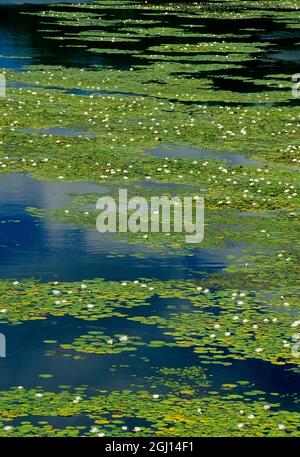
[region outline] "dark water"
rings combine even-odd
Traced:
[[[43,280],[57,279],[70,281],[101,277],[118,280],[145,277],[168,279],[201,276],[201,272],[216,271],[224,266],[226,254],[214,253],[199,249],[194,256],[156,256],[145,250],[145,258],[137,258],[133,255],[141,249],[113,239],[102,239],[96,230],[84,230],[75,226],[52,222],[48,219],[39,219],[25,212],[27,206],[55,209],[65,205],[74,191],[79,194],[92,193],[105,194],[108,188],[98,185],[83,183],[52,183],[35,180],[25,175],[15,174],[0,177],[0,278],[19,278],[35,276]],[[173,343],[172,337],[164,334],[163,329],[116,317],[90,322],[68,316],[62,317],[49,317],[45,320],[27,321],[19,325],[0,325],[0,332],[5,334],[7,342],[7,357],[0,359],[0,389],[21,385],[27,388],[42,387],[56,392],[60,385],[68,385],[74,388],[86,385],[91,394],[98,388],[113,390],[143,385],[151,391],[151,382],[145,378],[158,374],[159,367],[179,368],[202,365],[202,359],[194,353],[192,348],[171,347],[151,348],[147,344],[154,339]],[[220,389],[223,383],[234,383],[244,378],[259,390],[269,392],[271,384],[273,391],[281,394],[280,401],[282,406],[293,409],[293,395],[298,386],[298,376],[281,367],[257,360],[238,361],[232,360],[230,366],[204,364],[203,369],[208,371],[212,389]],[[76,338],[95,329],[109,335],[120,333],[140,338],[145,344],[133,352],[102,356],[85,355],[79,360],[64,355],[65,351],[58,346],[63,343],[70,343]],[[119,310],[128,317],[156,315],[166,318],[170,313],[188,312],[192,305],[188,300],[165,299],[154,296],[143,306]],[[67,424],[90,424],[89,418],[80,417]],[[110,252],[122,253],[123,257],[107,258]],[[53,424],[61,428],[67,423],[54,420]],[[206,311],[218,315],[219,311],[217,306]],[[38,376],[48,372],[54,377],[43,379]],[[47,345],[43,340],[58,340],[57,344]],[[205,394],[207,388],[198,386],[199,394]],[[47,351],[54,348],[53,353],[47,357]],[[119,367],[112,372],[112,364]],[[267,392],[266,400],[272,400]]]
[[[35,12],[45,9],[44,0],[30,0],[29,2],[0,0],[0,32],[1,40],[0,55],[5,56],[0,61],[2,67],[21,69],[24,65],[33,64],[76,66],[111,66],[122,69],[127,69],[136,64],[148,65],[147,54],[152,54],[148,47],[165,43],[197,43],[202,40],[209,41],[217,41],[217,37],[198,38],[197,36],[188,36],[192,26],[194,32],[206,33],[231,34],[233,30],[240,36],[233,40],[247,43],[265,41],[271,44],[256,56],[255,65],[252,61],[240,63],[239,68],[216,70],[202,72],[200,65],[197,77],[213,78],[215,89],[228,90],[242,92],[271,90],[269,86],[262,83],[258,85],[251,83],[250,78],[263,80],[265,75],[286,73],[293,74],[299,71],[299,52],[297,48],[299,41],[299,31],[288,28],[283,22],[275,21],[270,17],[250,18],[245,19],[197,18],[163,14],[154,9],[147,13],[130,4],[125,8],[112,7],[93,9],[93,13],[99,13],[98,18],[117,20],[122,24],[127,19],[146,20],[150,19],[156,22],[155,27],[180,28],[186,32],[187,36],[178,36],[174,33],[164,36],[137,37],[137,41],[113,43],[116,54],[87,52],[77,46],[86,42],[69,39],[68,35],[87,28],[59,24],[59,19],[52,23],[43,18],[43,25],[40,24],[41,19],[34,16],[23,16],[22,11]],[[89,48],[111,48],[111,43],[94,41],[89,41]],[[55,5],[56,1],[49,1],[52,10],[67,11],[76,11],[76,8]],[[68,47],[61,48],[61,41],[50,40],[47,36],[67,37]],[[119,32],[118,27],[112,25],[104,29],[110,32]],[[99,26],[93,25],[90,29],[101,34],[101,20]],[[117,49],[130,51],[127,55],[117,53]],[[241,80],[229,79],[233,76],[242,76]],[[136,56],[140,52],[146,55],[142,58]],[[204,63],[205,59],[199,59],[199,64]],[[139,29],[139,25],[130,25],[134,28]],[[38,30],[47,28],[47,33]]]
[[[58,223],[47,218],[34,217],[25,210],[29,207],[48,209],[62,208],[70,198],[65,194],[76,193],[81,194],[93,192],[100,196],[107,193],[107,188],[97,185],[77,183],[52,183],[35,180],[26,175],[13,174],[0,176],[0,278],[10,278],[35,277],[44,281],[54,280],[65,281],[72,281],[102,277],[106,279],[115,280],[146,278],[174,279],[179,278],[201,277],[201,273],[217,271],[225,266],[227,251],[210,251],[200,248],[194,250],[194,255],[190,257],[189,252],[182,255],[174,255],[160,254],[146,247],[126,243],[112,234],[100,234],[95,228],[87,230],[77,226]]]
[[[164,335],[162,330],[155,327],[114,317],[100,320],[96,322],[87,322],[71,317],[49,318],[47,320],[29,321],[17,326],[0,326],[0,331],[4,331],[9,345],[6,358],[1,360],[0,390],[20,385],[26,388],[35,388],[39,386],[46,390],[59,391],[59,386],[70,386],[74,388],[86,385],[90,394],[98,389],[119,390],[141,384],[151,392],[151,382],[148,378],[158,373],[159,368],[181,368],[201,365],[209,374],[210,388],[194,385],[201,395],[212,389],[221,390],[223,383],[235,383],[241,380],[246,380],[256,389],[266,392],[266,401],[273,401],[269,391],[279,393],[281,406],[293,409],[294,394],[298,388],[298,375],[288,371],[282,367],[258,360],[241,361],[228,359],[230,366],[202,364],[203,359],[194,353],[192,348],[170,347],[152,348],[146,345],[152,340],[172,341],[171,337]],[[125,352],[117,355],[84,355],[80,360],[65,356],[66,351],[60,348],[59,344],[71,342],[82,334],[96,330],[112,336],[116,332],[140,338],[146,344],[133,352]],[[163,315],[168,302],[161,298],[158,314]],[[141,309],[135,309],[137,315],[144,315],[143,308],[148,308],[141,305]],[[40,378],[39,374],[51,373],[53,378]],[[56,344],[45,344],[44,340],[58,340]],[[234,391],[242,393],[244,389],[239,387]],[[54,352],[47,356],[49,350]],[[111,369],[117,365],[117,370]]]

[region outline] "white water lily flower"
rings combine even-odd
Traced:
[[[138,432],[142,429],[140,427],[136,426],[135,426],[133,430],[134,432]]]
[[[278,429],[281,430],[285,430],[286,428],[287,427],[283,424],[278,424]]]
[[[291,327],[294,327],[292,328],[299,326],[300,324],[300,320],[298,320],[294,321],[291,325]]]
[[[126,335],[122,335],[124,336],[120,336],[119,339],[120,342],[126,342],[128,340],[128,336]]]
[[[93,433],[98,433],[99,431],[98,427],[93,427],[95,426],[91,427],[90,432]]]
[[[158,399],[159,398],[159,394],[154,394],[152,395],[153,399]]]
[[[267,405],[263,405],[263,409],[265,410],[269,410],[270,409],[270,405],[266,404]]]

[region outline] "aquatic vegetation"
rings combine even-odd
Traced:
[[[98,280],[88,281],[84,283],[38,283],[30,280],[18,282],[1,281],[2,307],[1,322],[18,322],[28,320],[44,319],[48,315],[59,316],[68,315],[91,321],[114,316],[140,322],[147,325],[154,325],[167,330],[166,334],[172,335],[179,346],[191,347],[198,353],[208,353],[217,349],[221,358],[246,356],[270,361],[276,363],[289,363],[296,364],[297,360],[291,351],[292,337],[298,324],[294,312],[297,306],[297,290],[292,288],[295,278],[291,275],[290,280],[288,304],[285,311],[281,309],[285,301],[281,298],[287,286],[286,282],[279,283],[282,272],[278,270],[278,277],[274,274],[277,266],[274,266],[273,281],[277,288],[276,292],[269,283],[270,290],[248,290],[244,288],[244,292],[238,292],[234,289],[211,290],[205,287],[205,279],[201,287],[194,281],[151,281],[115,282]],[[63,343],[60,347],[81,352],[108,353],[118,353],[124,350],[133,350],[135,345],[140,345],[140,341],[130,340],[124,346],[122,341],[114,345],[114,341],[121,336],[104,335],[100,332],[85,334],[71,344]],[[140,308],[149,305],[148,300],[154,296],[165,298],[188,299],[191,304],[188,312],[171,313],[166,317],[151,314],[151,306],[147,318],[139,314]],[[126,316],[131,307],[136,309],[134,315]],[[233,282],[235,277],[234,273],[227,280]],[[250,285],[255,288],[255,279],[251,279]],[[297,268],[295,264],[293,274],[297,277]],[[236,270],[229,265],[228,273]],[[242,269],[239,265],[236,269],[239,275]],[[260,285],[264,278],[261,272]],[[253,277],[258,274],[254,270]],[[268,299],[268,292],[272,295]]]
[[[101,280],[87,281],[80,283],[40,283],[30,280],[22,281],[1,281],[2,304],[3,308],[1,314],[1,320],[5,322],[9,321],[14,322],[24,321],[30,319],[44,319],[49,313],[53,315],[60,316],[67,314],[89,320],[95,320],[106,317],[122,315],[118,308],[125,310],[133,306],[140,306],[144,302],[146,298],[155,294],[150,282],[150,285],[138,282],[121,283]]]
[[[185,433],[191,436],[298,436],[299,413],[285,410],[278,410],[276,403],[269,403],[265,401],[262,394],[260,400],[235,395],[230,393],[222,396],[210,394],[203,398],[196,398],[190,395],[185,398],[171,391],[158,398],[149,392],[142,392],[134,393],[130,390],[121,392],[100,392],[95,396],[86,396],[83,391],[80,396],[66,390],[58,393],[16,388],[6,392],[1,391],[1,409],[5,406],[6,414],[2,416],[2,428],[0,432],[1,436],[23,436],[24,432],[26,436],[76,436],[80,435],[89,436],[133,436],[138,432],[139,436],[181,436]],[[51,418],[75,416],[84,414],[93,421],[90,428],[80,426],[61,428],[49,425]],[[48,421],[36,424],[31,422],[35,416],[42,417],[49,417]],[[25,417],[29,418],[24,422],[14,426],[14,419]]]
[[[91,331],[86,335],[82,335],[76,340],[70,344],[65,343],[60,345],[61,348],[70,350],[82,353],[105,354],[118,354],[125,351],[134,351],[136,346],[143,344],[138,338],[130,338],[126,335],[120,335],[106,336],[101,332],[95,331]]]
[[[96,181],[131,181],[143,179],[166,182],[183,182],[207,187],[206,194],[207,204],[211,207],[234,207],[238,209],[262,209],[295,208],[298,204],[298,164],[297,119],[294,107],[269,106],[267,110],[251,107],[212,106],[208,108],[204,103],[225,101],[228,96],[237,103],[243,104],[243,98],[251,99],[253,95],[209,90],[211,82],[207,81],[201,90],[201,80],[185,80],[185,91],[182,95],[182,78],[177,78],[166,85],[159,85],[159,93],[154,82],[149,84],[150,92],[136,96],[109,95],[73,96],[55,89],[47,90],[48,78],[54,88],[71,77],[70,88],[75,86],[73,80],[77,74],[75,70],[53,69],[49,71],[35,70],[21,75],[26,84],[35,81],[42,85],[32,89],[8,89],[9,98],[1,100],[4,124],[0,132],[1,142],[1,172],[28,171],[37,177],[57,180],[92,179]],[[172,143],[191,144],[191,137],[195,147],[217,149],[221,152],[229,150],[243,152],[247,157],[266,163],[261,167],[236,166],[229,170],[218,160],[168,159],[151,157],[144,152],[158,145]],[[105,83],[104,89],[122,92],[141,92],[141,81],[145,89],[144,70],[133,72],[115,72],[122,85],[115,78],[111,70],[102,70]],[[49,129],[70,128],[75,117],[82,134],[66,137],[49,133],[35,135],[27,129]],[[99,72],[87,72],[81,76],[80,89],[97,90],[104,87],[91,83],[85,84],[83,76],[89,78],[99,78]],[[193,98],[202,100],[201,106],[182,103]],[[277,91],[264,96],[269,99],[277,96]],[[254,95],[258,100],[263,94],[258,91]],[[132,88],[126,81],[134,81],[138,78]],[[284,90],[284,97],[292,98]],[[228,202],[221,197],[226,193]],[[189,91],[186,83],[192,86]],[[278,166],[279,163],[290,167]]]
[[[145,254],[144,248],[159,256],[162,264],[169,255],[182,255],[191,279],[164,280],[143,278],[143,272],[133,280],[113,281],[99,278],[79,281],[40,281],[36,278],[0,280],[0,322],[3,328],[20,336],[44,324],[48,333],[32,332],[40,342],[38,362],[46,357],[53,362],[16,388],[6,384],[0,391],[0,436],[299,436],[300,422],[295,378],[299,375],[299,358],[295,352],[299,339],[299,151],[299,105],[291,90],[291,74],[299,69],[293,53],[298,40],[300,0],[250,2],[243,0],[157,4],[119,0],[98,0],[85,4],[60,4],[19,11],[23,18],[36,21],[33,29],[48,52],[34,55],[1,56],[0,64],[17,63],[2,71],[7,81],[7,98],[0,98],[0,173],[27,173],[40,180],[77,183],[85,181],[106,184],[101,190],[115,197],[120,186],[148,199],[152,194],[205,196],[205,238],[200,247],[186,245],[183,233],[115,234],[126,245],[135,245],[139,262]],[[98,197],[92,190],[82,193],[72,192],[61,206],[47,207],[35,202],[26,210],[37,224],[43,217],[64,227],[79,226],[83,234],[94,228],[97,215],[95,204]],[[96,375],[88,385],[79,385],[73,374],[95,360],[107,367],[114,385]],[[200,272],[195,261],[204,249],[216,256],[217,270]],[[61,363],[71,363],[70,386],[56,383]],[[53,331],[65,319],[72,332]],[[189,149],[205,152],[205,156],[189,157]],[[177,158],[173,153],[177,147],[183,152]]]
[[[268,213],[238,213],[230,209],[224,209],[221,213],[217,211],[211,211],[207,209],[205,215],[205,236],[200,248],[213,248],[238,245],[261,247],[265,246],[270,254],[271,250],[275,249],[275,256],[277,251],[288,248],[294,250],[298,244],[299,220],[297,213],[272,211]],[[27,208],[29,213],[40,218],[48,217],[57,222],[62,222],[66,224],[76,224],[91,229],[95,229],[96,219],[99,213],[94,208],[99,195],[93,194],[89,195],[73,196],[68,209],[63,208],[59,209],[47,210],[36,208]],[[129,243],[142,245],[164,251],[170,248],[177,248],[173,253],[181,254],[188,249],[193,250],[195,246],[187,244],[185,240],[185,233],[176,233],[171,228],[170,232],[166,233],[161,232],[155,233],[150,232],[145,235],[143,232],[131,233],[116,233],[115,237]],[[162,187],[156,182],[152,188],[140,184],[128,186],[129,196],[137,194],[146,198],[150,198],[153,191],[162,192],[170,198],[176,195],[182,197],[190,195],[192,190],[199,191],[187,186]],[[117,198],[116,194],[117,190],[112,185],[110,196]],[[152,219],[156,215],[150,215]]]

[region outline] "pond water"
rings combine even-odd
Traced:
[[[139,337],[145,342],[155,339],[171,340],[158,329],[154,328],[149,332],[148,326],[115,317],[91,323],[68,317],[61,317],[39,321],[27,322],[19,326],[5,327],[5,332],[9,345],[7,357],[1,363],[1,369],[5,376],[1,376],[0,389],[21,385],[25,388],[34,388],[41,385],[45,390],[56,391],[60,385],[69,385],[75,388],[86,384],[91,392],[98,389],[121,390],[137,384],[142,384],[148,389],[152,383],[146,381],[146,377],[155,374],[159,368],[167,367],[172,368],[182,368],[202,364],[202,360],[190,348],[170,347],[162,347],[158,350],[154,348],[143,346],[135,352],[119,354],[117,362],[117,371],[110,370],[116,365],[116,355],[108,355],[101,357],[94,355],[84,355],[80,361],[70,357],[66,357],[63,350],[58,344],[47,344],[43,341],[56,340],[66,343],[72,341],[77,337],[84,333],[104,330],[108,335],[117,332],[124,332],[129,336]],[[218,390],[223,383],[235,383],[241,379],[245,379],[254,385],[256,389],[268,392],[270,384],[275,392],[279,393],[283,396],[280,400],[285,407],[293,408],[293,394],[297,391],[298,383],[298,375],[290,372],[281,367],[257,360],[239,361],[229,359],[231,363],[228,367],[221,365],[210,365],[209,370],[211,384],[210,388]],[[167,301],[162,300],[158,314],[164,313]],[[53,377],[44,379],[38,376],[42,373],[51,373]],[[199,394],[204,394],[208,389],[198,386]],[[4,326],[0,325],[0,331],[4,330]],[[51,354],[46,355],[51,347]]]
[[[243,154],[217,153],[219,152],[203,149],[199,149],[190,146],[166,145],[165,147],[161,146],[146,152],[152,155],[157,157],[180,158],[196,158],[208,160],[223,160],[227,163],[225,164],[231,166],[245,165],[256,166],[262,165],[264,163],[253,160],[248,159]]]
[[[195,398],[202,399],[233,388],[237,399],[244,399],[245,389],[251,389],[246,401],[247,407],[253,399],[265,402],[276,402],[276,409],[290,412],[297,411],[297,392],[299,388],[299,377],[293,364],[258,357],[261,347],[249,357],[244,347],[231,345],[231,350],[221,344],[200,346],[209,335],[213,339],[219,320],[225,317],[222,288],[216,285],[218,278],[234,257],[241,255],[247,242],[230,242],[230,248],[226,247],[226,239],[221,247],[185,249],[164,248],[159,250],[144,243],[135,244],[115,235],[98,233],[96,228],[84,223],[66,223],[52,217],[47,211],[69,208],[74,198],[84,198],[91,194],[100,197],[112,191],[109,183],[102,185],[91,182],[54,182],[35,179],[25,173],[0,174],[0,280],[9,282],[36,279],[39,286],[54,281],[70,283],[101,278],[107,281],[178,281],[181,289],[192,280],[196,283],[213,278],[213,290],[220,294],[211,304],[193,302],[194,288],[191,297],[169,296],[161,285],[160,293],[145,298],[137,295],[135,306],[127,306],[128,297],[124,296],[121,306],[109,316],[91,319],[70,314],[63,309],[60,313],[32,315],[22,321],[1,321],[0,330],[7,339],[7,356],[0,359],[0,391],[21,385],[26,389],[43,389],[58,393],[62,386],[69,386],[71,390],[84,386],[86,392],[93,395],[101,389],[110,392],[130,389],[135,392],[146,391],[155,393],[158,385],[162,395],[173,388],[182,400],[190,396],[180,385],[192,384]],[[211,44],[215,39],[215,34],[232,34],[233,28],[239,35],[239,44],[270,40],[272,46],[256,54],[255,61],[247,58],[239,65],[209,72],[200,65],[211,62],[209,51],[193,64],[198,78],[210,78],[210,88],[240,94],[264,92],[269,85],[261,80],[268,74],[295,73],[299,70],[299,52],[293,48],[300,36],[267,16],[228,20],[223,20],[216,15],[201,19],[179,12],[164,15],[155,10],[143,11],[130,4],[126,9],[110,5],[94,9],[99,24],[80,27],[80,31],[92,31],[100,35],[105,30],[100,17],[110,18],[109,33],[117,34],[120,23],[130,20],[132,40],[115,41],[113,53],[105,52],[112,45],[91,39],[88,53],[85,40],[74,36],[77,31],[76,25],[45,21],[34,15],[23,16],[22,12],[36,13],[44,9],[56,11],[76,11],[76,7],[54,5],[59,1],[32,0],[28,2],[0,0],[0,67],[19,71],[28,65],[62,65],[76,69],[83,68],[94,71],[100,68],[127,70],[136,64],[146,67],[153,63],[151,46],[163,44],[198,44],[199,38],[187,32],[198,30],[208,36],[200,38]],[[219,160],[221,165],[250,167],[265,165],[242,154],[175,144],[162,144],[158,147],[144,150],[146,156],[211,160]],[[108,337],[122,334],[139,343],[131,350],[105,354],[74,349],[74,342],[91,332],[100,332]],[[77,124],[74,118],[74,125],[59,127],[22,127],[22,132],[34,136],[57,136],[61,140],[88,136],[92,141],[98,135]],[[23,419],[33,424],[45,419],[61,430],[68,425],[90,427],[95,421],[84,414],[51,417],[24,415],[12,419],[13,426],[18,426]],[[207,191],[206,186],[139,180],[134,184],[149,192],[187,192],[203,195]],[[55,85],[47,88],[78,96],[106,95],[139,96],[139,92],[99,89],[66,88]],[[187,369],[199,369],[205,374],[207,384],[185,373],[173,387],[169,374],[161,375],[161,369]],[[210,318],[206,331],[193,329],[193,316],[190,321],[191,328],[185,326],[185,316],[194,313],[196,309]],[[164,35],[138,34],[141,21],[154,21],[157,28],[169,30]],[[256,107],[257,101],[248,100],[241,103],[228,101],[228,106]],[[25,90],[37,86],[9,81],[8,86]],[[253,344],[255,337],[251,330],[246,335],[245,346]],[[237,212],[245,218],[262,214],[245,211]],[[200,103],[210,108],[220,102],[207,100]],[[147,419],[138,416],[139,423],[147,428]],[[46,214],[41,217],[32,208],[45,210]],[[248,286],[246,279],[234,291]],[[134,417],[127,417],[126,423],[130,428]],[[260,79],[260,85],[250,82],[249,78]],[[84,209],[96,209],[89,201]],[[235,310],[230,297],[229,306],[234,315]],[[65,39],[65,46],[52,37]],[[0,304],[0,312],[5,316],[7,311]],[[263,313],[256,303],[259,318]],[[110,300],[110,293],[100,298]],[[230,227],[238,231],[233,222]],[[285,338],[279,333],[278,340]]]
[[[202,360],[191,348],[174,347],[162,347],[158,350],[149,346],[150,341],[157,339],[169,344],[173,339],[156,326],[150,326],[122,318],[113,317],[92,322],[65,316],[25,322],[20,325],[0,325],[0,330],[7,338],[7,357],[0,360],[1,370],[0,390],[20,385],[27,389],[38,388],[59,392],[62,385],[77,388],[84,385],[87,394],[93,394],[99,389],[120,390],[142,385],[146,389],[152,390],[151,377],[159,374],[159,369],[201,366],[209,373],[210,389],[219,390],[224,382],[234,384],[244,378],[258,390],[266,392],[265,400],[271,402],[273,397],[268,394],[270,385],[280,396],[280,405],[294,411],[294,396],[298,386],[298,376],[285,368],[254,359],[240,361],[229,359],[229,366],[211,365],[207,368],[205,356]],[[2,175],[0,182],[1,205],[0,210],[0,278],[18,278],[35,277],[43,281],[55,280],[70,281],[102,277],[109,280],[135,279],[141,277],[157,278],[162,280],[201,277],[201,273],[209,273],[221,269],[226,263],[226,252],[197,249],[193,256],[155,255],[145,248],[142,258],[134,256],[141,253],[141,249],[117,241],[114,237],[104,238],[94,230],[52,221],[48,218],[38,218],[25,211],[28,206],[52,209],[64,207],[74,193],[81,195],[92,193],[103,195],[108,191],[108,187],[86,183],[54,183],[35,180],[24,174]],[[81,335],[97,330],[109,335],[120,333],[139,338],[145,344],[133,352],[114,355],[81,354],[79,359],[67,355],[60,345],[70,343]],[[136,308],[122,310],[128,318],[136,316],[160,316],[167,318],[174,313],[187,313],[193,306],[188,300],[170,299],[155,297],[146,304]],[[87,416],[81,416],[65,419],[59,417],[51,418],[34,416],[27,418],[32,425],[39,420],[45,420],[59,428],[69,425],[89,427],[92,422]],[[207,308],[207,312],[219,316],[220,310],[217,306]],[[199,395],[206,395],[208,388],[200,385],[196,388]],[[52,339],[58,343],[50,345],[44,343]],[[236,393],[243,393],[243,387],[236,388]],[[22,420],[18,418],[12,423],[16,426]],[[40,377],[44,373],[50,373],[52,377]],[[115,251],[115,259],[108,255]],[[130,425],[130,418],[125,422]]]
[[[52,221],[48,218],[33,217],[26,209],[32,207],[47,209],[62,208],[70,198],[69,194],[75,193],[80,195],[95,193],[99,197],[107,192],[107,187],[85,183],[53,183],[35,180],[26,175],[14,174],[0,177],[0,188],[1,205],[0,210],[0,251],[1,255],[0,274],[1,278],[10,278],[35,277],[44,281],[54,280],[65,281],[72,281],[102,277],[113,280],[133,280],[139,277],[167,279],[199,277],[202,273],[216,271],[226,264],[226,256],[230,251],[211,252],[204,249],[196,249],[194,255],[166,255],[153,252],[149,249],[128,244],[121,241],[112,234],[101,234],[95,229],[86,230],[79,226],[70,226]]]
[[[24,133],[41,135],[46,136],[69,137],[87,137],[92,138],[96,135],[92,133],[87,131],[82,130],[79,128],[74,127],[76,126],[70,126],[72,127],[67,127],[61,128],[57,127],[44,129],[36,129],[24,128],[23,131]]]
[[[172,43],[185,43],[187,39],[190,44],[199,42],[197,36],[175,36],[179,26],[184,28],[188,34],[190,27],[203,33],[231,34],[233,25],[230,20],[225,21],[216,17],[212,18],[199,20],[191,15],[187,16],[172,14],[162,15],[158,12],[140,10],[129,4],[124,8],[110,6],[97,10],[99,19],[104,16],[118,23],[108,29],[112,32],[118,33],[118,24],[123,24],[125,20],[137,21],[131,25],[135,40],[113,44],[115,49],[114,56],[109,53],[85,52],[85,45],[84,41],[68,39],[68,46],[63,47],[63,53],[59,41],[49,40],[51,36],[65,36],[76,31],[76,27],[68,25],[50,24],[44,28],[49,30],[49,37],[39,29],[39,20],[34,16],[27,15],[25,21],[22,12],[37,12],[44,9],[44,3],[53,4],[52,9],[64,10],[64,7],[55,6],[56,1],[33,0],[26,2],[19,0],[0,0],[0,33],[1,37],[0,60],[2,67],[19,69],[32,63],[72,66],[110,66],[122,69],[129,69],[135,64],[149,65],[149,60],[143,57],[138,59],[137,54],[142,51],[150,55],[151,51],[146,50],[149,46],[163,42]],[[287,37],[282,31],[282,24],[277,23],[270,18],[261,17],[244,20],[233,19],[234,26],[243,41],[259,41],[265,33],[267,40],[272,40],[272,49],[257,56],[254,66],[251,60],[238,68],[223,71],[219,76],[217,71],[213,76],[215,87],[223,90],[244,91],[250,77],[262,79],[270,70],[270,59],[274,73],[288,70],[290,74],[297,73],[298,67],[299,53],[294,47],[299,38],[298,33],[287,30]],[[171,32],[165,36],[157,37],[138,36],[139,21],[155,21],[157,27],[168,28]],[[245,76],[246,81],[241,80],[226,79],[231,76]],[[90,48],[99,48],[99,41],[90,41]],[[252,85],[251,90],[258,91],[263,90],[264,85],[258,86]],[[93,31],[101,33],[102,25],[93,26]],[[209,42],[215,39],[207,38]],[[129,51],[124,55],[123,50]],[[79,47],[83,43],[83,50]],[[107,46],[102,43],[101,48]],[[288,42],[289,49],[285,48]],[[82,2],[73,1],[74,4]],[[284,45],[285,49],[279,49]],[[201,67],[198,73],[201,75]]]

